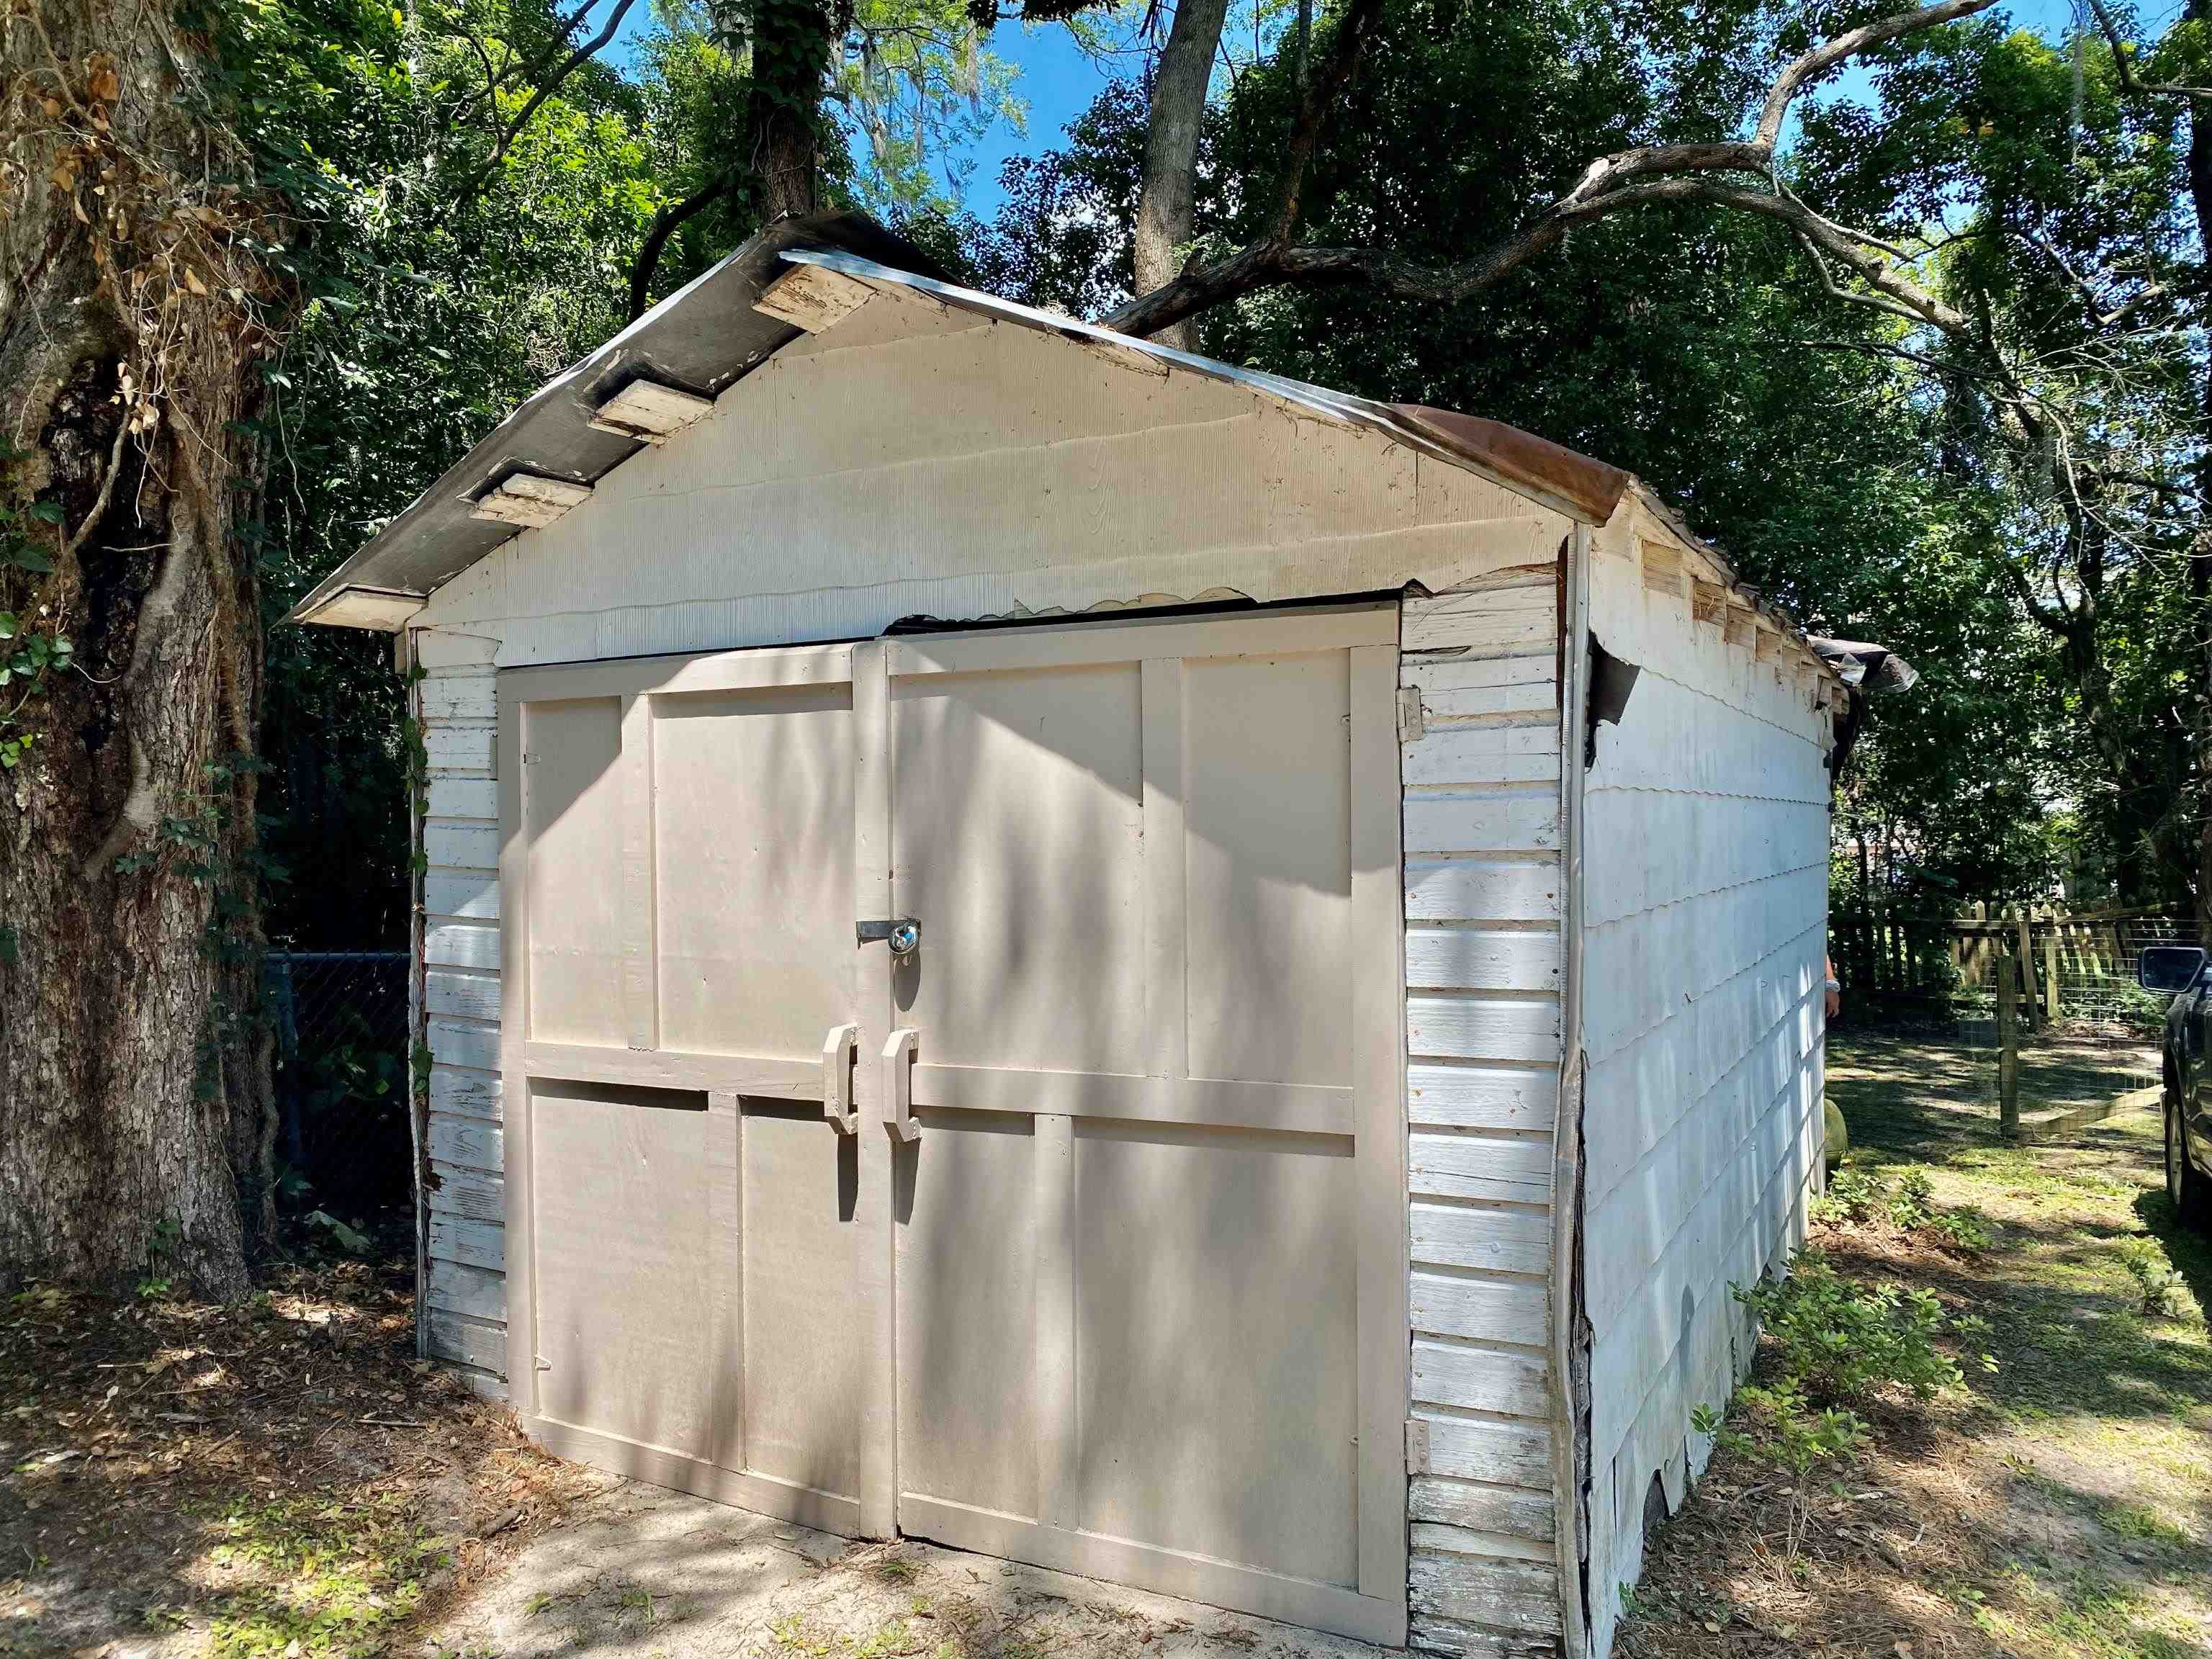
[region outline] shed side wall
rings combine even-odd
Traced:
[[[428,1128],[428,1171],[425,1330],[430,1355],[451,1363],[478,1392],[505,1397],[505,1200],[499,1036],[498,830],[495,773],[496,718],[493,640],[426,630],[416,636],[423,677],[417,690],[428,766],[422,926],[425,1036],[431,1054]]]
[[[1439,1651],[1484,1655],[1550,1651],[1559,1628],[1547,1355],[1553,1145],[1560,1056],[1560,787],[1558,665],[1558,544],[1546,562],[1404,604],[1401,642],[1407,740],[1403,757],[1413,1413],[1427,1446],[1409,1484],[1411,1643]]]
[[[1640,1572],[1647,1503],[1656,1477],[1671,1513],[1711,1449],[1690,1426],[1695,1407],[1722,1406],[1751,1360],[1753,1334],[1729,1286],[1753,1283],[1802,1241],[1807,1200],[1819,1175],[1828,829],[1826,684],[1799,648],[1695,581],[1696,558],[1657,523],[1631,511],[1609,526],[1592,568],[1591,629],[1607,652],[1641,667],[1621,724],[1601,726],[1584,803],[1584,1297],[1591,1328],[1589,1590],[1595,1651],[1609,1651],[1621,1598]]]

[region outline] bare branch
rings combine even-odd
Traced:
[[[1778,141],[1790,105],[1809,82],[1861,52],[1902,35],[1933,27],[1986,9],[1995,0],[1942,0],[1941,3],[1909,13],[1893,14],[1838,36],[1800,57],[1783,70],[1771,88],[1753,141],[1771,150]]]
[[[629,295],[629,319],[634,321],[647,310],[651,281],[667,240],[681,225],[707,208],[730,189],[738,175],[734,167],[720,173],[693,195],[659,210],[633,264]]]
[[[1382,11],[1382,0],[1352,0],[1338,23],[1328,58],[1306,78],[1285,157],[1281,191],[1269,234],[1272,240],[1285,241],[1297,225],[1305,175],[1338,98],[1352,81]]]

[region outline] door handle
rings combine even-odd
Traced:
[[[825,1038],[822,1054],[824,1115],[833,1127],[846,1135],[858,1133],[859,1118],[852,1099],[851,1066],[857,1051],[859,1028],[854,1024],[832,1027]]]
[[[911,1115],[911,1076],[913,1058],[918,1054],[919,1031],[909,1027],[892,1030],[882,1053],[885,1095],[890,1110],[888,1127],[899,1140],[911,1142],[918,1139],[921,1127]]]

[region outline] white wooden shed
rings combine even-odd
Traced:
[[[1754,1281],[1798,1241],[1819,1170],[1829,763],[1850,695],[1833,669],[1628,475],[1492,422],[1352,398],[1136,342],[931,279],[920,256],[862,220],[783,222],[541,391],[297,608],[300,620],[395,631],[428,748],[418,1006],[433,1060],[422,1132],[424,1340],[561,1454],[846,1534],[908,1534],[1373,1639],[1458,1654],[1605,1654],[1657,1494],[1671,1507],[1707,1454],[1691,1413],[1724,1400],[1752,1349],[1730,1284]]]

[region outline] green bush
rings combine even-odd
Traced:
[[[1845,1170],[1835,1172],[1829,1180],[1826,1192],[1814,1204],[1814,1214],[1822,1220],[1861,1224],[1871,1219],[1887,1201],[1887,1184],[1870,1172]]]
[[[1796,1395],[1812,1408],[1867,1404],[1884,1389],[1901,1387],[1923,1401],[1964,1382],[1962,1369],[1936,1344],[1944,1336],[1976,1335],[1987,1328],[1978,1320],[1952,1318],[1932,1294],[1888,1285],[1865,1286],[1837,1272],[1819,1249],[1801,1251],[1786,1277],[1749,1288],[1734,1287],[1735,1297],[1758,1316],[1774,1353],[1778,1389]],[[1995,1360],[1984,1353],[1976,1362],[1984,1370],[1995,1370]]]

